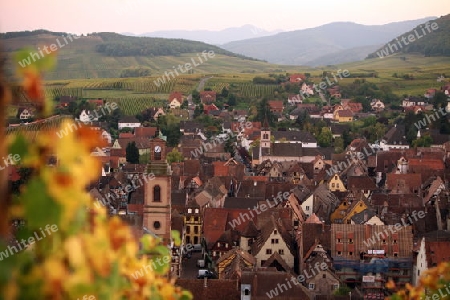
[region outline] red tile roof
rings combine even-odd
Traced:
[[[409,166],[411,171],[417,173],[416,169],[417,170],[421,170],[419,169],[424,168],[436,170],[444,170],[444,164],[442,160],[436,159],[427,159],[411,158],[407,161],[409,162]]]
[[[144,137],[151,138],[155,137],[156,134],[158,129],[157,127],[138,127],[134,129],[134,135],[137,137]]]
[[[212,102],[216,101],[216,92],[214,91],[201,91],[200,94],[200,99],[202,103],[205,103]]]
[[[182,93],[178,92],[172,92],[169,96],[168,100],[169,104],[173,99],[177,99],[180,102],[182,102],[183,97]]]
[[[271,100],[273,101],[268,101],[268,106],[269,104],[270,109],[281,110],[282,110],[284,106],[283,105],[283,101],[279,100]]]
[[[401,174],[388,173],[387,175],[386,184],[388,190],[393,190],[402,189],[402,187],[408,187],[410,192],[413,193],[419,190],[422,183],[422,175],[417,173]]]
[[[132,138],[134,137],[133,133],[129,132],[121,132],[123,133],[119,133],[119,138]]]
[[[290,75],[290,82],[301,82],[305,80],[306,78],[307,77],[303,74],[297,73],[299,74],[294,74]]]
[[[353,112],[351,110],[345,109],[343,110],[338,110],[336,113],[338,117],[353,117]]]

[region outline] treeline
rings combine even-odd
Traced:
[[[420,53],[426,56],[450,56],[450,15],[446,15],[438,19],[428,22],[432,25],[435,21],[438,25],[438,28],[429,32],[428,31],[423,24],[408,32],[401,35],[373,53],[369,54],[367,58],[376,58],[378,57],[377,53],[386,48],[389,44],[394,45],[398,45],[397,38],[402,46],[397,52],[401,53]],[[408,35],[413,35],[415,40],[411,42],[408,41]],[[406,45],[402,40],[403,37],[409,45]]]
[[[125,36],[114,33],[95,33],[91,35],[98,35],[103,39],[104,43],[96,46],[96,51],[105,55],[114,57],[135,56],[178,56],[184,53],[201,53],[204,51],[212,51],[216,54],[220,54],[248,59],[255,60],[241,55],[235,54],[224,49],[201,42],[178,39],[152,38],[148,37],[133,37]]]
[[[54,32],[46,30],[40,29],[41,30],[27,31],[10,32],[4,33],[0,33],[0,39],[7,39],[11,38],[24,37],[33,36],[41,34],[50,34],[56,36],[65,36],[69,35],[68,33],[64,32]]]
[[[151,75],[151,73],[150,69],[146,68],[128,68],[121,71],[120,76],[122,78],[136,77],[149,76]]]

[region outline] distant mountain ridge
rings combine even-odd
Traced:
[[[283,31],[282,30],[268,31],[265,30],[252,25],[247,24],[240,27],[234,27],[216,31],[206,30],[169,30],[149,32],[144,33],[136,36],[154,37],[184,39],[205,42],[205,43],[219,45],[234,41],[273,35]]]
[[[427,21],[435,19],[437,17],[428,17],[422,19],[390,23],[383,25],[363,25],[350,22],[337,22],[328,24],[313,28],[279,33],[275,35],[227,43],[221,46],[223,48],[232,52],[264,60],[273,63],[280,64],[297,65],[318,66],[326,64],[337,64],[352,61],[363,60],[370,53],[391,39]],[[353,55],[346,55],[345,50]],[[353,50],[353,48],[359,48],[359,50]]]

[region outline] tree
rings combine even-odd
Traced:
[[[200,103],[200,95],[199,91],[198,91],[195,89],[194,89],[191,94],[192,94],[192,98],[193,102],[197,104]]]
[[[221,92],[221,96],[224,98],[227,98],[229,94],[229,91],[227,87],[224,87]]]
[[[126,161],[133,164],[139,164],[139,150],[137,147],[135,142],[131,142],[130,144],[129,142],[126,148]]]
[[[344,141],[342,137],[336,137],[334,141],[335,154],[336,153],[342,153],[344,150]]]
[[[257,107],[257,112],[256,121],[264,122],[267,119],[270,127],[274,126],[276,118],[274,114],[271,112],[268,104],[268,100],[265,98],[261,100]]]
[[[200,103],[200,104],[195,107],[194,112],[194,118],[196,118],[200,116],[204,113],[204,108],[203,104]]]
[[[413,147],[429,147],[432,145],[433,141],[432,137],[428,134],[426,134],[417,139],[412,142]]]
[[[235,95],[230,93],[228,96],[228,100],[227,104],[230,106],[235,106],[236,104],[236,97]]]
[[[129,127],[124,127],[120,129],[120,133],[128,133],[133,132],[133,129]]]
[[[178,145],[180,138],[182,134],[180,131],[180,119],[177,117],[171,114],[166,114],[168,115],[160,116],[158,119],[157,124],[163,134],[163,135],[167,136],[167,142],[168,146],[174,147]]]
[[[322,127],[320,134],[317,137],[317,141],[320,147],[328,147],[331,145],[332,139],[332,134],[331,130],[327,127]]]
[[[182,162],[184,159],[181,153],[175,148],[172,151],[167,154],[166,158],[168,163],[170,164],[174,162]]]
[[[345,286],[340,286],[333,294],[337,296],[339,296],[350,295],[348,294],[352,291],[351,290],[348,286],[344,285]]]

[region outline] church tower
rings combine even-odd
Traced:
[[[261,133],[260,146],[262,148],[270,149],[271,143],[271,137],[270,128],[267,120],[266,118],[261,129]]]
[[[159,138],[155,138],[150,141],[150,159],[147,171],[150,174],[145,186],[144,197],[145,201],[144,203],[143,226],[155,234],[163,239],[163,243],[167,244],[170,243],[171,235],[171,173],[170,168],[166,160],[166,141]]]

